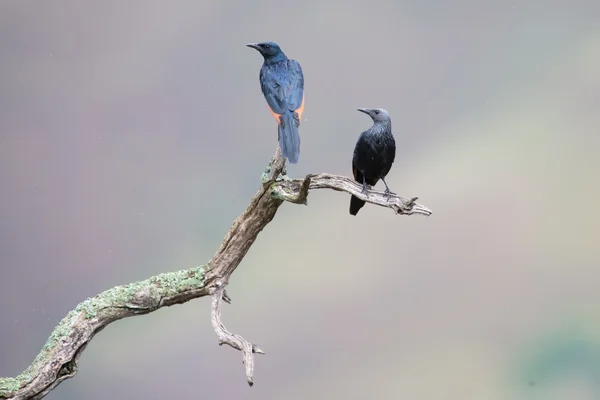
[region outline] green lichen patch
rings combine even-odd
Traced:
[[[277,176],[276,181],[283,181],[285,182],[294,181],[294,179],[290,177],[286,174],[281,174],[281,173]]]
[[[262,183],[266,183],[269,179],[270,174],[272,169],[273,161],[274,163],[275,159],[273,156],[261,176],[261,179]]]
[[[21,386],[21,381],[18,376],[17,378],[0,378],[0,398],[7,398],[12,396],[12,393],[16,392]]]
[[[156,293],[160,297],[168,297],[180,293],[185,290],[200,288],[204,286],[204,278],[206,270],[206,266],[200,266],[186,270],[164,273],[152,277],[148,279],[112,288],[102,293],[79,304],[74,311],[78,312],[85,311],[86,318],[92,318],[96,317],[99,311],[112,307],[128,307],[134,300],[135,296],[142,292],[147,292]]]
[[[137,294],[146,291],[157,294],[157,298],[173,296],[187,290],[203,288],[205,284],[205,275],[208,269],[205,265],[190,269],[160,274],[145,280],[112,288],[84,301],[79,304],[62,319],[50,335],[47,341],[31,365],[21,374],[15,378],[0,378],[0,399],[11,397],[13,393],[33,380],[42,367],[48,363],[61,340],[72,333],[72,327],[84,312],[84,317],[88,319],[96,317],[100,311],[114,307],[127,307],[134,299]]]
[[[270,194],[272,198],[279,200],[287,200],[291,198],[291,196],[282,189],[282,188],[275,185],[272,185],[270,189]]]
[[[15,378],[0,378],[0,398],[5,397],[10,397],[16,390],[32,381],[35,377],[38,370],[47,363],[58,343],[63,337],[69,334],[72,326],[79,315],[79,311],[73,310],[68,313],[59,323],[53,331],[39,353],[34,360],[30,367],[21,374]]]
[[[205,281],[205,273],[208,271],[206,265],[179,271],[160,274],[150,278],[150,282],[158,288],[162,297],[166,297],[175,295],[185,290],[196,289],[204,287]]]

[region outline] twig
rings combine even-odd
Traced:
[[[163,307],[179,304],[208,295],[212,295],[212,323],[220,342],[242,351],[248,383],[253,385],[253,353],[263,354],[262,350],[241,337],[226,330],[221,321],[221,301],[231,302],[225,290],[231,276],[259,234],[274,217],[280,205],[285,201],[300,204],[306,204],[309,191],[315,189],[330,189],[350,193],[368,202],[393,209],[399,214],[413,214],[430,215],[432,211],[415,202],[417,198],[407,199],[393,194],[389,199],[381,192],[369,191],[367,195],[361,193],[362,187],[349,178],[326,174],[309,175],[303,179],[290,179],[285,174],[285,162],[277,146],[277,151],[262,176],[262,184],[245,211],[233,222],[220,247],[207,265],[179,271],[160,274],[143,281],[115,287],[82,302],[59,323],[30,367],[16,378],[0,378],[0,399],[41,399],[63,381],[74,376],[78,369],[77,362],[83,351],[96,334],[111,323],[123,318],[149,313]]]
[[[212,295],[211,321],[216,334],[219,340],[219,345],[227,344],[235,349],[242,351],[242,361],[245,365],[247,381],[251,387],[253,384],[254,360],[253,353],[261,354],[265,354],[260,348],[248,341],[241,336],[230,332],[226,329],[221,320],[221,306],[224,299],[224,287],[220,281],[216,281],[217,288]]]

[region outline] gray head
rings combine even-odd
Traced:
[[[380,122],[389,122],[392,120],[391,119],[388,113],[385,109],[379,108],[359,108],[358,111],[362,112],[370,116],[375,123]]]
[[[245,46],[253,48],[260,52],[263,56],[265,60],[273,59],[278,58],[285,57],[285,55],[279,46],[279,45],[273,42],[262,42],[258,43],[249,43]]]

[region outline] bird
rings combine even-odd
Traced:
[[[367,185],[374,186],[381,178],[386,188],[384,193],[389,199],[391,192],[385,180],[395,159],[396,148],[395,140],[392,134],[391,123],[391,119],[388,112],[384,109],[380,108],[360,108],[357,110],[368,115],[373,119],[373,125],[368,129],[361,133],[355,146],[352,161],[352,167],[354,179],[363,185],[362,194],[368,194]],[[352,194],[349,209],[350,214],[356,216],[359,210],[365,205],[365,201],[360,199]]]
[[[301,121],[304,109],[304,76],[300,64],[295,60],[288,58],[279,45],[273,42],[261,42],[259,43],[248,43],[246,46],[256,49],[263,56],[264,61],[260,70],[259,78],[261,89],[271,113],[278,123],[278,139],[282,154],[292,164],[298,163],[300,151],[300,138],[298,129]]]

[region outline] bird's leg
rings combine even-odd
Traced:
[[[391,192],[388,186],[383,177],[381,179],[383,182],[386,188],[384,192],[384,196],[388,198],[388,201],[391,196]]]
[[[365,175],[363,175],[363,186],[362,193],[366,195],[368,194],[368,192],[366,180]]]

